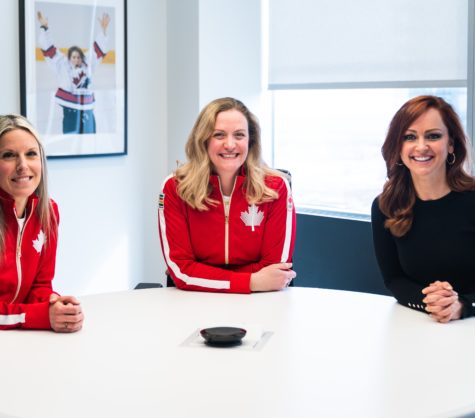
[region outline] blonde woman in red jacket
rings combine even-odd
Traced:
[[[231,98],[221,98],[209,103],[201,112],[193,128],[186,145],[187,162],[165,180],[159,202],[159,226],[162,249],[169,273],[178,288],[188,290],[241,293],[281,290],[287,286],[296,275],[291,265],[295,236],[295,210],[288,181],[282,173],[268,168],[262,161],[261,152],[260,129],[256,118],[241,101]]]
[[[23,328],[28,329],[52,329],[57,332],[74,332],[82,329],[83,317],[80,303],[74,296],[60,296],[53,292],[51,283],[54,275],[59,216],[56,204],[48,198],[45,154],[36,131],[24,117],[17,115],[0,115],[0,329]]]

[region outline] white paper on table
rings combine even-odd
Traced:
[[[213,325],[207,324],[193,331],[191,335],[186,338],[179,346],[197,348],[211,348],[206,344],[204,338],[200,335],[200,330],[205,328],[220,327],[230,327],[242,328],[246,330],[246,334],[242,340],[242,344],[226,347],[227,349],[238,350],[261,350],[273,334],[273,331],[265,331],[261,326],[254,324],[249,324],[242,323],[238,324],[215,324]]]

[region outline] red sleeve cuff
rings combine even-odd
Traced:
[[[51,329],[50,321],[49,316],[49,301],[45,302],[30,304],[24,304],[23,307],[25,314],[25,322],[22,327],[26,329]]]
[[[250,287],[250,283],[251,273],[249,272],[233,272],[231,276],[231,281],[230,285],[231,285],[229,292],[234,293],[240,293],[247,294],[251,293]]]

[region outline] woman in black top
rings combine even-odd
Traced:
[[[468,142],[458,117],[450,105],[441,98],[432,96],[419,96],[408,101],[401,107],[392,119],[382,151],[387,167],[387,179],[382,192],[374,201],[372,207],[373,242],[378,263],[387,287],[401,304],[417,310],[429,312],[436,321],[445,322],[475,315],[475,180],[464,169],[468,154]]]

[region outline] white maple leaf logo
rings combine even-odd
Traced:
[[[264,214],[261,210],[260,212],[258,208],[255,204],[251,204],[253,205],[250,205],[247,212],[241,212],[241,216],[240,217],[246,226],[251,226],[253,232],[254,230],[255,232],[255,226],[259,226],[264,218]]]
[[[39,233],[38,232],[38,237],[34,240],[32,241],[33,245],[33,246],[38,253],[40,253],[44,244],[45,240],[45,235],[43,231],[41,229]]]

